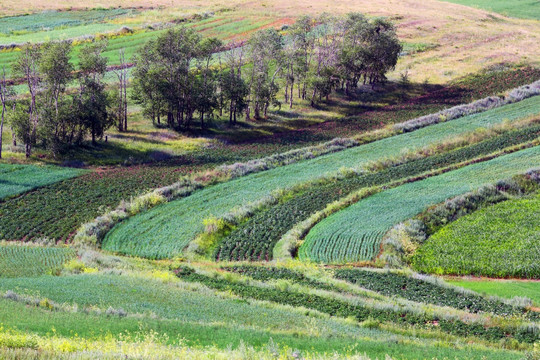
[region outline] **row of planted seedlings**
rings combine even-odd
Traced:
[[[322,285],[318,288],[317,282],[312,280],[292,280],[289,286],[283,286],[278,281],[263,282],[241,276],[235,276],[229,272],[201,270],[186,266],[181,266],[175,270],[176,275],[183,281],[198,283],[219,291],[231,293],[244,299],[251,299],[310,309],[342,318],[353,318],[358,322],[368,321],[375,322],[382,326],[416,329],[424,331],[438,331],[458,337],[476,337],[489,342],[514,341],[528,347],[540,340],[540,324],[517,317],[505,317],[484,313],[475,314],[454,308],[422,304],[398,298],[391,298],[375,293],[370,293],[358,287],[358,294],[335,291],[332,286]]]
[[[441,146],[415,154],[411,161],[389,161],[380,165],[381,169],[371,169],[375,171],[355,173],[350,172],[343,175],[309,184],[292,193],[287,193],[275,204],[264,207],[247,220],[241,223],[226,234],[215,249],[213,257],[217,260],[238,261],[246,260],[253,261],[267,261],[272,260],[275,245],[293,226],[309,218],[313,213],[323,210],[327,205],[363,188],[383,185],[401,179],[410,177],[482,156],[513,146],[532,141],[540,136],[540,127],[535,120],[523,128],[506,130],[501,133],[495,131],[492,135],[483,132],[460,139],[468,139],[465,143],[474,143],[466,147],[462,141],[449,142],[447,146]]]
[[[389,297],[395,296],[416,302],[441,306],[446,306],[466,311],[472,313],[490,313],[501,316],[517,316],[536,321],[540,320],[540,313],[533,311],[526,306],[521,306],[509,303],[509,300],[495,297],[485,297],[472,291],[448,284],[437,278],[401,270],[343,267],[332,269],[324,270],[322,276],[320,272],[311,277],[303,272],[281,266],[266,266],[246,264],[222,266],[221,270],[233,272],[261,281],[269,281],[281,279],[288,280],[306,286],[324,290],[339,292],[346,292],[347,288],[337,286],[337,281],[332,284],[321,280],[321,278],[330,276],[334,278]]]

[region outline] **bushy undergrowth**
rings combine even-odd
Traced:
[[[326,205],[343,197],[350,193],[363,187],[381,185],[398,179],[413,176],[434,169],[442,167],[483,155],[514,145],[532,140],[540,135],[540,126],[536,125],[528,128],[512,131],[488,140],[443,154],[438,154],[425,158],[411,161],[404,164],[389,167],[375,173],[345,176],[334,180],[312,185],[290,198],[286,198],[277,204],[257,213],[246,222],[240,225],[224,238],[217,249],[215,255],[216,260],[271,260],[273,256],[273,248],[279,239],[296,224],[306,219],[315,212],[323,209]]]
[[[388,308],[382,309],[360,305],[355,305],[346,301],[320,295],[293,291],[283,291],[279,289],[270,287],[260,287],[239,282],[229,282],[223,278],[207,276],[197,273],[192,269],[185,266],[177,270],[177,274],[182,280],[201,283],[217,290],[231,292],[243,298],[249,298],[274,302],[299,307],[304,307],[326,313],[333,316],[346,317],[353,317],[359,321],[374,319],[380,322],[390,322],[403,325],[411,325],[423,328],[433,328],[434,324],[441,330],[459,336],[478,336],[493,341],[498,341],[507,336],[515,337],[519,342],[533,343],[540,339],[540,335],[533,329],[525,326],[511,327],[504,327],[494,326],[486,327],[482,324],[476,323],[467,323],[457,319],[447,319],[428,314],[400,309],[392,311]]]

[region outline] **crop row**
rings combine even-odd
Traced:
[[[275,190],[288,188],[338,172],[342,168],[357,168],[374,161],[401,154],[404,148],[414,150],[440,142],[452,136],[458,136],[482,127],[486,128],[506,121],[510,122],[538,113],[540,102],[540,96],[449,122],[436,124],[413,132],[398,135],[338,152],[243,177],[203,189],[187,197],[172,201],[130,218],[117,225],[108,234],[103,243],[105,249],[126,254],[154,258],[162,258],[176,256],[199,234],[204,230],[203,220],[210,218],[221,218],[243,205],[257,201],[269,195]]]
[[[516,174],[525,172],[533,164],[540,163],[540,146],[536,146],[487,161],[471,165],[423,180],[405,184],[392,189],[381,192],[361,200],[355,204],[326,218],[310,230],[300,250],[300,258],[324,262],[333,262],[370,260],[374,257],[362,257],[359,252],[351,253],[351,248],[349,244],[361,242],[365,234],[379,233],[378,244],[382,239],[382,235],[394,225],[420,213],[429,206],[479,187]],[[340,250],[323,252],[318,250],[319,248]]]
[[[252,285],[248,285],[238,282],[230,282],[225,279],[198,274],[191,268],[183,267],[177,270],[177,276],[186,281],[201,283],[211,288],[232,293],[241,297],[273,302],[281,304],[312,309],[334,316],[345,317],[352,317],[360,322],[370,318],[382,322],[390,322],[403,325],[410,325],[432,329],[436,323],[438,329],[451,334],[461,336],[478,336],[493,341],[497,341],[509,336],[515,337],[519,342],[533,343],[540,339],[540,335],[533,330],[526,327],[508,327],[504,328],[496,326],[487,327],[476,323],[467,323],[457,319],[447,319],[425,313],[419,313],[408,311],[404,308],[390,309],[380,309],[359,304],[355,305],[344,300],[320,295],[286,290],[286,291],[271,287],[260,287]]]
[[[246,222],[240,225],[224,238],[218,247],[215,254],[216,260],[244,260],[259,261],[272,259],[272,253],[275,243],[294,225],[306,219],[315,212],[323,209],[327,204],[337,200],[360,188],[365,187],[380,185],[402,178],[413,176],[430,170],[442,167],[483,155],[514,145],[534,139],[540,135],[540,126],[534,126],[529,128],[512,131],[491,139],[446,153],[412,161],[374,173],[340,179],[330,183],[318,184],[309,187],[290,199],[257,213]],[[374,251],[378,251],[378,247],[373,243],[365,257],[372,257]],[[377,232],[376,239],[381,236]]]
[[[532,198],[506,201],[477,211],[445,226],[428,239],[417,251],[411,259],[414,268],[424,272],[443,274],[472,275],[478,275],[496,277],[517,277],[540,278],[540,244],[539,240],[540,228],[539,222],[540,216],[540,196],[536,195]]]
[[[51,184],[86,173],[86,171],[67,167],[47,166],[24,165],[14,164],[0,164],[0,203],[3,198],[14,196],[38,187]]]
[[[53,11],[43,12],[21,16],[3,17],[0,26],[0,33],[5,34],[9,34],[15,32],[27,31],[28,32],[54,29],[60,27],[68,27],[100,22],[122,16],[136,13],[136,11],[131,9],[117,9],[99,10],[76,11]]]
[[[334,271],[334,277],[382,294],[388,296],[398,296],[413,301],[427,303],[442,306],[448,306],[474,313],[483,312],[489,312],[503,316],[525,313],[532,318],[540,319],[540,314],[529,312],[522,308],[517,308],[499,301],[491,300],[476,294],[464,291],[459,291],[458,289],[418,277],[403,274],[390,271],[380,271],[342,268]]]
[[[0,244],[0,278],[5,277],[20,277],[37,276],[53,272],[61,268],[63,264],[75,256],[75,252],[68,248],[61,248],[34,246],[25,246]]]

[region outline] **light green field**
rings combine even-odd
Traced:
[[[95,274],[55,277],[0,279],[0,288],[4,292],[10,289],[18,294],[28,294],[38,299],[46,298],[59,304],[78,305],[78,311],[51,311],[0,298],[0,321],[4,330],[11,329],[52,339],[59,337],[76,341],[108,341],[115,340],[134,341],[136,337],[153,332],[152,342],[198,348],[212,346],[222,349],[237,348],[241,343],[264,350],[271,341],[281,348],[299,349],[304,354],[364,354],[373,359],[382,359],[387,354],[398,359],[413,359],[442,357],[464,359],[518,359],[518,353],[476,349],[472,348],[456,349],[451,346],[436,347],[433,340],[398,335],[379,330],[362,327],[352,321],[309,313],[305,310],[271,304],[262,304],[217,296],[210,290],[197,290],[183,289],[183,284],[173,279],[168,283],[163,283],[158,279],[143,279],[129,276]],[[105,309],[124,309],[126,316],[105,315]],[[64,347],[71,342],[64,340]]]
[[[540,4],[534,0],[443,0],[450,2],[472,7],[478,8],[494,12],[510,17],[540,20]]]
[[[0,199],[10,196],[13,196],[36,188],[81,175],[88,171],[74,168],[51,166],[21,165],[15,164],[0,164]]]
[[[103,248],[112,251],[127,254],[153,258],[173,257],[181,253],[184,247],[204,229],[203,220],[210,217],[221,217],[237,207],[262,198],[277,189],[289,187],[334,173],[343,168],[359,167],[372,161],[399,156],[405,150],[418,149],[479,128],[492,126],[501,122],[520,119],[540,112],[540,97],[534,97],[524,101],[478,114],[431,126],[409,133],[399,135],[336,153],[251,175],[204,189],[186,198],[170,202],[131,218],[116,226],[104,240]]]
[[[422,272],[445,274],[470,275],[482,275],[492,277],[540,278],[540,194],[532,198],[506,201],[477,211],[445,226],[427,240],[424,245],[417,250],[412,259],[413,267]],[[540,164],[540,161],[532,161],[530,165]]]
[[[300,258],[329,263],[336,262],[352,262],[373,259],[378,253],[380,249],[380,243],[384,235],[393,225],[417,215],[431,205],[439,203],[448,198],[453,197],[494,182],[527,171],[533,164],[540,164],[540,145],[487,161],[475,164],[437,176],[404,185],[378,193],[362,200],[351,206],[330,216],[319,223],[309,232],[300,250]]]
[[[446,281],[452,284],[469,289],[483,294],[500,296],[505,298],[522,297],[526,297],[532,300],[535,306],[540,306],[540,281],[534,281],[490,280],[477,280],[455,279],[453,278]]]
[[[68,248],[58,248],[34,246],[13,245],[7,244],[0,244],[0,278],[5,277],[14,277],[37,276],[53,272],[62,268],[63,264],[75,257],[75,251]]]

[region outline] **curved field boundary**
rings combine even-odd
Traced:
[[[206,188],[186,197],[157,206],[151,210],[132,217],[115,226],[107,235],[103,243],[103,249],[126,254],[154,258],[174,257],[180,254],[186,245],[204,230],[203,220],[214,217],[218,218],[245,204],[253,202],[271,194],[274,190],[288,188],[335,173],[342,168],[359,168],[371,162],[390,157],[398,156],[405,150],[413,151],[480,128],[486,128],[507,121],[513,121],[539,113],[540,105],[540,97],[533,97],[523,101],[452,121],[435,124],[415,131],[394,136],[370,143],[316,158],[254,174]]]
[[[4,198],[17,195],[35,188],[48,185],[84,174],[87,170],[64,167],[50,166],[23,165],[15,164],[0,164],[0,201]]]
[[[491,183],[499,179],[522,173],[533,166],[540,164],[540,145],[483,162],[471,165],[460,169],[419,181],[407,184],[375,194],[362,200],[347,208],[328,217],[313,227],[306,237],[299,254],[300,258],[329,263],[336,262],[352,262],[372,259],[377,255],[380,243],[384,235],[392,226],[425,210],[428,206],[439,203],[448,198],[462,194],[484,185]]]
[[[540,278],[540,194],[530,198],[511,200],[483,208],[461,218],[445,226],[433,235],[416,251],[411,260],[413,267],[423,272],[443,274],[472,275],[479,275],[495,277],[509,277]]]

